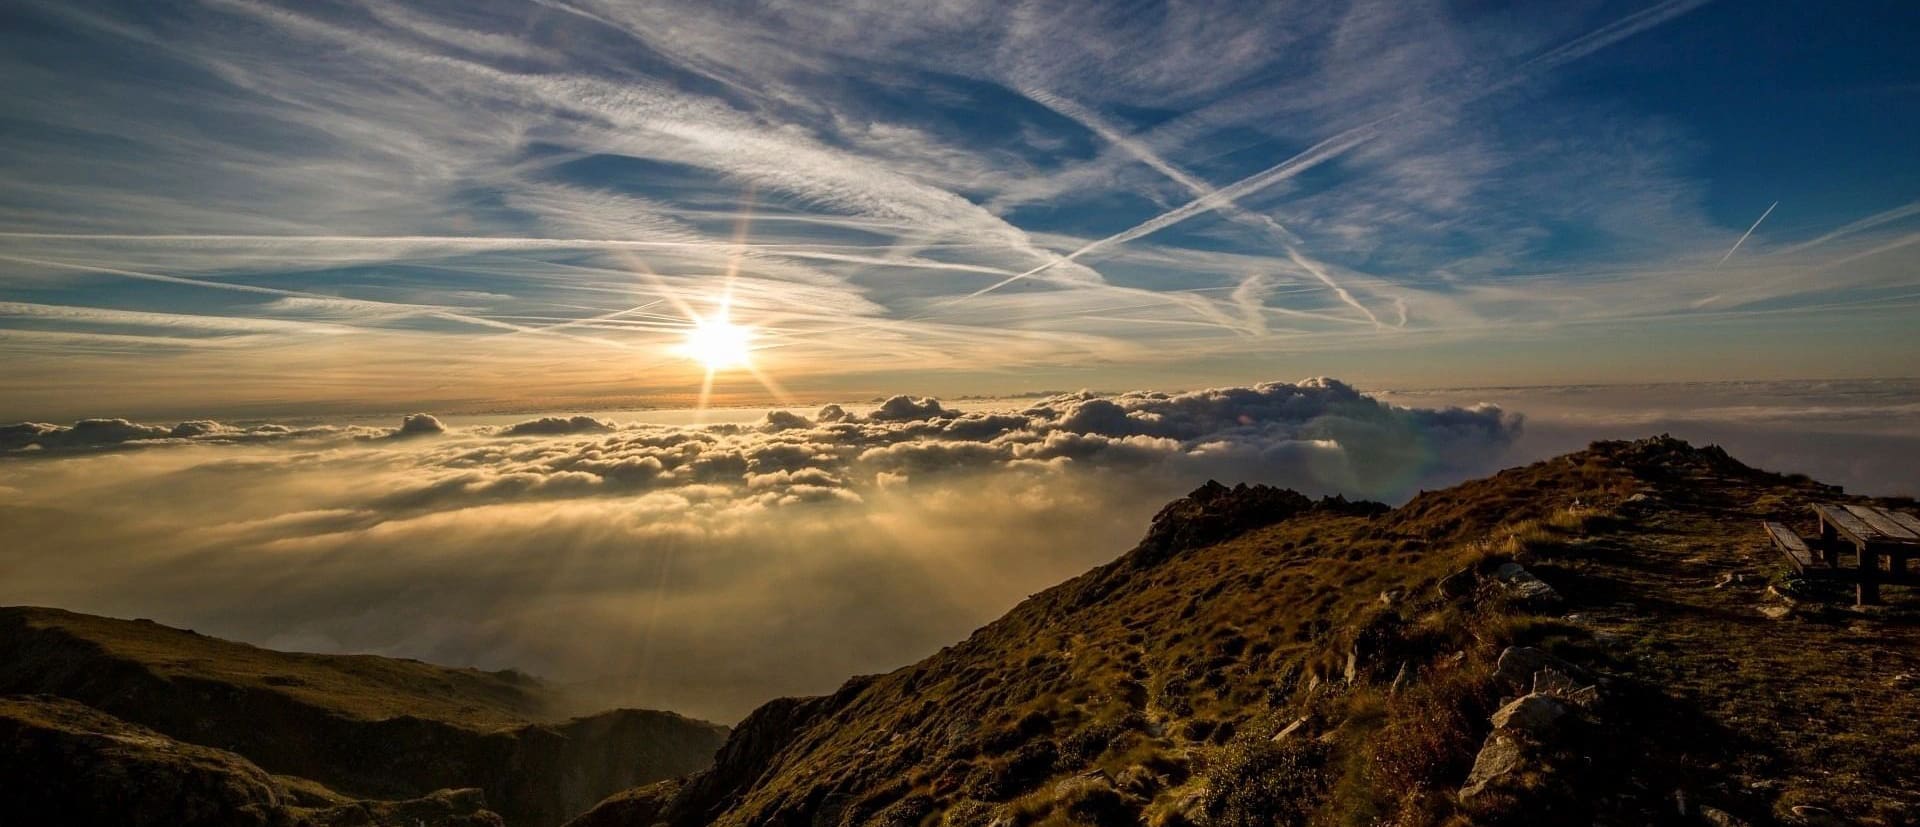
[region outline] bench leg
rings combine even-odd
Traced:
[[[1876,605],[1880,603],[1879,587],[1878,556],[1873,550],[1863,547],[1859,551],[1858,568],[1857,605]]]
[[[1856,604],[1863,606],[1880,604],[1879,585],[1875,580],[1863,578],[1857,584]]]

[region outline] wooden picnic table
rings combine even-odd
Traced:
[[[1835,503],[1816,503],[1812,507],[1820,522],[1820,550],[1828,567],[1837,566],[1841,543],[1853,545],[1856,553],[1857,581],[1857,601],[1862,604],[1878,603],[1880,583],[1920,583],[1920,577],[1907,572],[1909,562],[1920,555],[1920,518],[1878,507]]]

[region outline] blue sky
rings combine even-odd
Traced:
[[[753,328],[753,369],[715,376],[717,399],[812,400],[904,391],[955,396],[1066,387],[1185,387],[1326,374],[1377,387],[1907,375],[1920,348],[1920,58],[1910,46],[1920,15],[1912,3],[1561,2],[1557,3],[636,3],[589,0],[465,3],[94,2],[12,2],[0,16],[0,399],[4,418],[682,405],[700,390],[704,368],[676,351],[693,321],[729,301],[731,320]]]

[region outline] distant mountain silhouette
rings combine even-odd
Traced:
[[[703,769],[726,736],[726,728],[661,712],[622,709],[564,721],[553,716],[561,706],[548,686],[519,673],[452,669],[401,659],[285,653],[229,642],[149,622],[116,620],[51,609],[0,608],[0,692],[14,697],[2,716],[15,728],[61,744],[6,755],[12,767],[41,778],[88,762],[44,763],[47,749],[72,756],[89,744],[152,744],[151,750],[100,757],[95,772],[111,766],[145,779],[159,772],[182,783],[180,812],[170,814],[159,790],[128,798],[129,806],[156,808],[127,823],[182,824],[189,814],[253,806],[264,821],[206,819],[207,824],[332,822],[317,815],[278,811],[275,807],[337,804],[358,799],[412,799],[451,789],[478,788],[444,811],[457,815],[484,806],[512,825],[553,826],[619,789]],[[110,784],[96,780],[41,786],[41,792],[68,790],[85,799]],[[415,807],[394,824],[411,824],[433,807]],[[195,799],[209,785],[237,793]],[[0,791],[0,809],[21,790]],[[291,778],[260,785],[265,772]]]

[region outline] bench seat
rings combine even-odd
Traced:
[[[1766,521],[1763,526],[1775,546],[1785,553],[1796,570],[1805,575],[1830,574],[1837,573],[1824,560],[1814,555],[1806,543],[1800,536],[1784,525],[1778,522]]]

